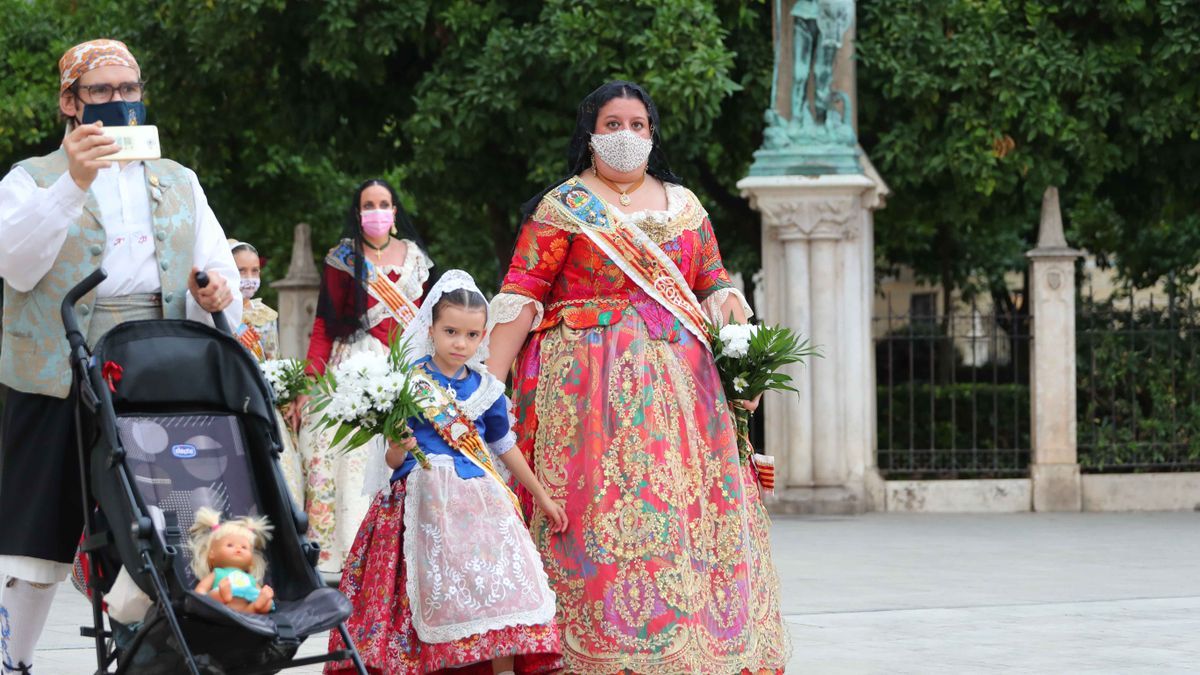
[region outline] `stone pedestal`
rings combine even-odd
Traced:
[[[292,253],[287,274],[284,278],[270,284],[278,291],[279,332],[281,357],[302,359],[306,355],[317,303],[321,277],[313,259],[310,227],[306,222],[295,225]]]
[[[883,484],[875,465],[875,383],[871,329],[871,303],[874,286],[873,211],[881,207],[888,190],[864,157],[867,173],[846,175],[748,177],[737,184],[754,208],[762,213],[763,241],[763,295],[766,305],[759,308],[762,322],[785,325],[803,334],[824,354],[790,370],[798,393],[773,392],[764,397],[765,453],[777,456],[777,495],[768,505],[773,511],[787,513],[858,513],[883,506]]]
[[[1082,254],[1068,247],[1064,236],[1057,189],[1051,186],[1044,193],[1037,249],[1026,253],[1031,262],[1030,293],[1033,334],[1031,357],[1031,394],[1033,507],[1035,511],[1080,511],[1082,507],[1081,479],[1077,459],[1076,435],[1075,260]]]
[[[1036,462],[1031,465],[1030,470],[1033,493],[1033,510],[1041,512],[1078,512],[1082,510],[1082,490],[1080,469],[1078,463],[1048,463]]]

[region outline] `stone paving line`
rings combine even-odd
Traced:
[[[857,517],[780,517],[773,524],[773,546],[781,580],[783,610],[794,648],[787,672],[840,674],[917,673],[1200,673],[1200,513],[1153,514],[1022,514],[994,515],[869,514]],[[96,668],[90,642],[78,636],[78,624],[90,616],[89,605],[66,584],[59,590],[36,660],[39,675],[89,673]],[[326,645],[324,636],[313,636],[300,650],[303,655],[321,653]],[[321,672],[315,666],[283,672],[310,675]]]

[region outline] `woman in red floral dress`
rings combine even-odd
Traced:
[[[744,321],[751,312],[723,266],[711,224],[698,199],[668,170],[660,146],[657,111],[644,89],[626,81],[602,85],[582,102],[569,152],[572,176],[529,203],[502,291],[492,302],[491,372],[506,376],[514,363],[514,408],[519,446],[553,499],[564,504],[572,526],[565,535],[552,535],[545,515],[534,509],[530,526],[558,600],[558,617],[566,673],[728,673],[781,671],[791,650],[780,615],[778,578],[770,558],[767,517],[749,467],[740,464],[733,423],[707,340],[707,322]]]

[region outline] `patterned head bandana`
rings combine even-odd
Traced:
[[[60,94],[68,89],[85,73],[100,67],[113,65],[130,67],[140,74],[140,68],[132,54],[124,43],[116,40],[99,39],[82,43],[68,50],[59,61],[60,79]]]

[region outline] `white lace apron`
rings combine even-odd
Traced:
[[[419,638],[426,643],[448,642],[511,626],[548,624],[554,617],[556,597],[549,587],[541,559],[524,524],[501,486],[490,477],[463,479],[456,474],[451,456],[430,454],[431,469],[414,468],[406,478],[403,550],[407,576],[407,591],[413,615],[413,625]]]

